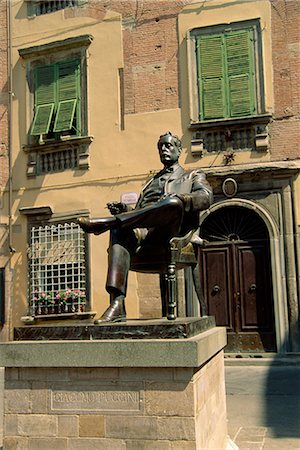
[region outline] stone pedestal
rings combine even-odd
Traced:
[[[195,336],[185,339],[126,339],[83,341],[31,341],[0,344],[0,365],[5,366],[4,450],[66,449],[71,450],[191,450],[226,449],[227,434],[224,377],[223,350],[226,343],[225,329],[214,327]]]

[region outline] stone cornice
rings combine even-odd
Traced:
[[[215,327],[194,337],[186,339],[120,339],[85,341],[31,341],[23,342],[17,341],[5,343],[0,343],[0,366],[5,367],[186,367],[199,367],[225,347],[226,343],[226,329],[222,327]]]
[[[89,34],[84,34],[86,35],[77,36],[65,39],[60,41],[56,41],[45,44],[24,48],[18,50],[19,54],[22,58],[31,58],[35,56],[38,56],[49,53],[78,47],[86,47],[90,45],[93,40],[93,36]]]
[[[51,216],[52,214],[52,210],[51,206],[40,206],[34,207],[23,207],[19,208],[20,213],[27,216],[42,216],[40,215],[47,216]]]
[[[224,176],[244,174],[259,173],[269,172],[274,173],[291,173],[300,171],[300,158],[299,160],[289,161],[283,161],[273,162],[244,164],[236,165],[231,165],[220,167],[216,167],[202,168],[203,172],[204,172],[208,175],[215,176]]]

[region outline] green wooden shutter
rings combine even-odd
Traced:
[[[226,34],[225,33],[226,55],[227,64],[228,84],[229,114],[231,117],[255,114],[254,87],[253,43],[252,29],[247,29]]]
[[[47,134],[49,130],[53,113],[54,108],[54,104],[47,104],[43,105],[37,105],[36,110],[32,125],[31,134],[32,135],[36,135]]]
[[[79,61],[72,61],[58,64],[58,76],[57,89],[58,107],[54,127],[54,131],[57,132],[69,130],[72,128],[72,125],[76,111],[76,107],[79,101],[80,95],[80,66]]]
[[[200,36],[197,40],[198,77],[198,81],[200,104],[200,115],[202,120],[208,119],[223,118],[226,114],[226,103],[224,79],[224,64],[222,38],[222,35],[214,35],[210,36]]]
[[[54,131],[57,132],[68,130],[72,129],[72,125],[75,113],[76,107],[76,100],[67,100],[59,102],[55,123],[54,126]]]
[[[46,65],[48,66],[37,67],[35,70],[35,92],[34,96],[35,106],[34,116],[31,128],[31,135],[47,134],[49,130],[54,109],[56,97],[55,90],[55,65]]]

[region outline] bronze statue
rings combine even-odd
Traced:
[[[131,259],[144,248],[154,248],[159,254],[159,250],[167,245],[172,237],[185,235],[189,231],[199,227],[199,212],[208,208],[212,202],[212,190],[206,179],[204,173],[198,170],[186,171],[179,165],[178,161],[181,151],[181,142],[177,136],[168,131],[160,137],[157,145],[161,162],[164,167],[145,185],[134,209],[130,210],[126,204],[118,202],[107,203],[112,216],[93,219],[81,217],[78,221],[82,229],[89,233],[100,234],[110,229],[110,241],[108,253],[108,269],[106,289],[110,296],[110,305],[99,319],[94,322],[98,324],[110,322],[121,322],[126,320],[125,299],[127,287],[127,280]]]

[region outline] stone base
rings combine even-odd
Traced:
[[[211,316],[207,316],[202,318],[189,317],[185,318],[178,318],[174,320],[167,320],[167,318],[146,320],[141,319],[129,320],[123,323],[118,323],[95,325],[89,322],[85,323],[76,323],[60,325],[54,324],[49,325],[45,324],[41,325],[30,325],[14,328],[14,340],[18,341],[33,340],[92,340],[115,339],[185,339],[196,335],[211,328],[215,327],[215,318]]]
[[[226,449],[227,432],[226,417],[223,349],[226,343],[226,334],[223,328],[214,328],[189,339],[156,341],[152,340],[125,341],[116,339],[111,348],[110,341],[96,342],[63,342],[58,351],[60,343],[54,342],[14,342],[0,345],[0,365],[5,363],[4,450],[62,449],[71,450],[191,450]],[[74,344],[81,347],[82,365],[75,364],[68,349],[75,349]],[[146,367],[140,361],[140,356],[128,351],[130,343],[134,344],[134,348],[145,355]],[[46,362],[38,367],[31,366],[38,354],[44,356]],[[27,367],[21,354],[26,345]],[[94,359],[93,367],[89,366],[88,352]],[[56,368],[50,356],[56,350]],[[175,364],[171,364],[171,358],[176,353]],[[105,348],[113,353],[105,356]],[[97,358],[95,349],[103,356]],[[110,363],[113,355],[116,364]]]

